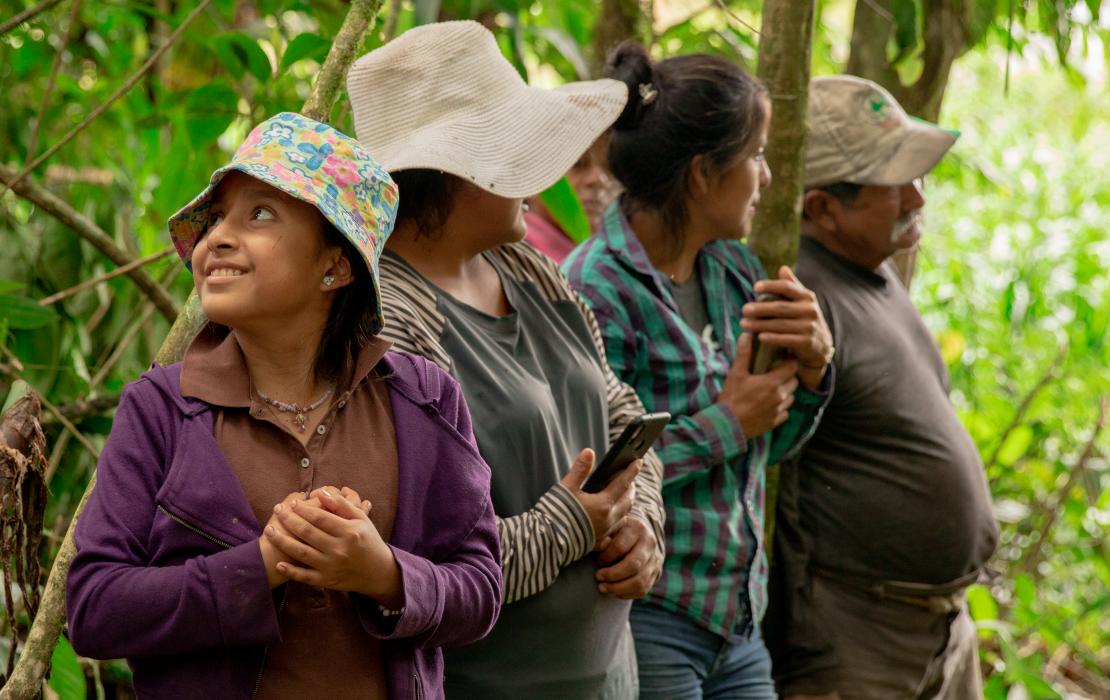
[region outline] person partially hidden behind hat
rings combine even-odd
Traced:
[[[589,232],[596,232],[601,228],[603,214],[620,190],[620,186],[607,168],[607,152],[611,136],[607,132],[596,140],[566,173],[566,179],[580,202],[589,224]],[[528,199],[529,210],[524,216],[527,232],[525,240],[558,264],[562,263],[574,248],[581,242],[564,230],[540,197],[536,196]]]
[[[598,494],[581,490],[595,459],[644,408],[632,389],[618,380],[607,363],[596,320],[549,259],[524,242],[523,200],[554,184],[618,116],[626,103],[626,86],[614,80],[573,83],[552,91],[528,87],[500,52],[493,34],[473,21],[420,26],[356,61],[347,78],[357,137],[391,173],[401,189],[398,222],[381,261],[386,336],[400,349],[426,356],[458,379],[467,397],[479,450],[492,469],[492,495],[500,533],[505,604],[493,632],[482,642],[446,653],[446,695],[450,698],[557,700],[633,700],[638,692],[633,643],[629,629],[630,601],[645,594],[659,575],[663,554],[662,464],[652,451],[632,463]]]
[[[975,629],[967,611],[964,588],[977,580],[997,544],[998,534],[980,455],[949,401],[949,377],[935,342],[896,275],[889,257],[918,243],[923,196],[921,180],[956,142],[956,134],[909,117],[889,93],[870,81],[844,76],[814,79],[810,88],[802,235],[796,273],[817,295],[834,338],[837,387],[815,434],[781,478],[770,609],[765,628],[780,694],[787,700],[805,698],[889,700],[937,698],[979,700],[981,691]],[[745,327],[758,330],[760,321],[748,318]]]
[[[497,532],[489,496],[490,472],[478,454],[458,384],[429,361],[392,351],[384,338],[377,271],[381,247],[394,226],[398,189],[364,147],[330,127],[298,114],[281,113],[254,128],[228,165],[214,172],[205,190],[169,220],[176,249],[190,270],[209,324],[189,346],[183,363],[154,368],[126,387],[97,468],[98,481],[75,531],[77,553],[66,581],[69,638],[80,655],[103,659],[127,657],[139,698],[442,698],[442,646],[470,643],[490,630],[501,606]]]

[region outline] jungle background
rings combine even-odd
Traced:
[[[993,565],[1001,574],[992,584],[972,588],[970,602],[979,630],[987,698],[1110,698],[1110,462],[1110,431],[1103,432],[1110,387],[1110,3],[1097,0],[777,0],[776,5],[813,10],[812,74],[851,72],[881,81],[914,113],[963,132],[955,148],[928,180],[925,234],[915,260],[904,261],[915,300],[933,330],[952,374],[954,403],[982,452],[1003,534]],[[36,550],[44,581],[111,426],[113,408],[123,386],[148,367],[192,288],[191,279],[170,248],[165,219],[199,190],[254,124],[275,112],[300,109],[349,8],[343,0],[65,1],[0,0],[0,299],[0,398],[8,408],[31,387],[43,400],[45,479],[49,488],[43,536]],[[763,3],[746,0],[390,0],[382,7],[358,49],[360,55],[414,25],[438,19],[476,18],[495,31],[505,54],[531,83],[547,87],[596,75],[607,48],[625,36],[649,43],[657,57],[697,51],[718,52],[757,70]],[[47,693],[69,698],[130,697],[124,663],[78,660],[63,637],[53,649]],[[0,679],[5,675],[13,637],[24,639],[31,620],[19,588],[0,613]],[[21,515],[5,497],[0,554],[10,565],[12,537]],[[351,133],[349,104],[340,96],[329,121]]]

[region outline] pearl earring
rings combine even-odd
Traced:
[[[335,280],[334,276],[330,275],[326,275],[323,279],[323,283],[327,286],[331,286]]]

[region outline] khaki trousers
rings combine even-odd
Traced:
[[[841,700],[982,700],[982,690],[975,627],[961,593],[956,599],[956,609],[950,612],[936,612],[901,601],[878,598],[844,583],[819,576],[812,576],[813,611],[820,618],[839,659],[840,688]]]

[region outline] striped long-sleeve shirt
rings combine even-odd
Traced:
[[[562,569],[589,553],[595,545],[592,525],[581,503],[563,486],[556,482],[539,500],[532,509],[510,517],[498,517],[504,586],[503,597],[506,604],[537,594],[552,585]],[[393,341],[395,349],[422,355],[451,373],[453,363],[442,342],[446,321],[437,307],[437,291],[405,264],[387,255],[380,260],[381,294],[386,323],[381,335]],[[610,444],[632,419],[645,412],[634,390],[618,378],[607,363],[600,329],[588,305],[575,293],[554,264],[529,245],[522,243],[498,247],[490,252],[505,271],[519,281],[534,284],[549,301],[570,301],[580,308],[597,349],[605,379],[609,420],[608,431]],[[649,451],[637,479],[632,515],[648,523],[657,537],[659,555],[663,554],[665,516],[661,498],[662,464],[654,451]]]
[[[767,565],[763,547],[765,468],[797,448],[812,432],[827,398],[831,372],[818,393],[799,388],[788,421],[771,433],[748,439],[730,408],[716,401],[735,354],[742,306],[755,298],[753,283],[766,276],[757,258],[739,241],[716,241],[702,248],[696,269],[703,285],[711,333],[691,328],[682,318],[670,281],[655,270],[616,202],[608,209],[602,230],[572,253],[563,265],[569,279],[594,310],[605,341],[609,363],[620,378],[632,385],[649,411],[669,411],[674,417],[656,446],[664,465],[667,553],[662,576],[648,598],[666,609],[686,615],[711,632],[727,637],[748,613],[757,624],[766,608]]]

